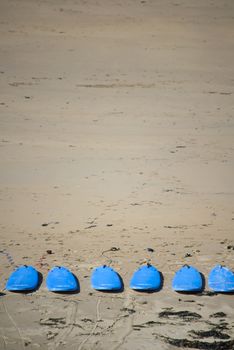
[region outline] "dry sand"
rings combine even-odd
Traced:
[[[201,295],[179,295],[171,290],[171,280],[175,271],[185,263],[193,264],[207,277],[210,269],[219,262],[233,268],[234,188],[233,174],[234,170],[234,4],[233,0],[195,1],[174,0],[144,1],[0,0],[1,53],[0,60],[0,133],[0,184],[1,290],[15,265],[32,264],[42,273],[44,280],[38,291],[25,295],[6,292],[0,298],[0,349],[69,349],[73,350],[106,349],[138,350],[187,348],[228,350],[234,348],[233,295],[210,294],[208,286]],[[104,254],[112,258],[112,265],[121,275],[125,284],[124,292],[117,294],[106,294],[93,291],[89,285],[92,268],[109,261],[101,252],[112,247],[120,249]],[[164,287],[159,293],[137,294],[129,289],[129,281],[133,271],[148,258],[164,275]],[[78,276],[81,286],[81,293],[70,295],[49,294],[45,286],[45,278],[49,269],[55,265],[65,265]],[[149,246],[155,250],[151,255],[146,251]],[[207,333],[193,333],[200,331],[212,331]],[[45,253],[50,248],[53,254]]]

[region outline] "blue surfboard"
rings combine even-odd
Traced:
[[[202,277],[199,271],[193,267],[188,265],[185,265],[175,273],[172,283],[172,287],[175,291],[182,292],[199,292],[203,289],[203,284]]]
[[[39,276],[38,272],[34,267],[24,265],[26,266],[21,266],[16,269],[10,276],[6,284],[6,290],[13,291],[27,291],[34,290],[38,287],[39,283]]]
[[[91,280],[91,284],[92,288],[97,290],[104,291],[118,291],[122,289],[122,282],[117,272],[109,266],[104,265],[94,269],[92,273]]]
[[[216,292],[234,292],[234,274],[231,270],[226,267],[220,265],[216,265],[211,271],[208,277],[208,284],[210,288]]]
[[[160,272],[153,266],[149,264],[147,265],[142,266],[136,271],[135,271],[131,279],[130,284],[130,288],[135,290],[148,291],[159,290],[162,284],[162,278]]]
[[[79,289],[79,283],[77,279],[72,272],[68,269],[62,266],[57,266],[53,268],[49,271],[49,272],[46,279],[46,285],[49,291],[56,292],[69,292],[78,291]]]

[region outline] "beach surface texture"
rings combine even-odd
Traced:
[[[213,293],[208,286],[208,274],[215,265],[220,264],[234,269],[234,0],[141,0],[0,0],[0,284],[0,349],[13,350],[69,350],[153,350],[197,349],[234,350],[234,294]],[[6,283],[12,271],[19,265],[33,265],[40,273],[40,287],[33,293],[13,293],[5,290]],[[162,273],[163,283],[161,290],[153,293],[137,292],[130,289],[129,285],[133,272],[148,261]],[[79,293],[66,294],[49,292],[46,287],[46,275],[53,266],[65,266],[77,276],[80,286]],[[172,290],[173,275],[185,264],[192,265],[202,273],[205,284],[203,292],[196,294],[181,294]],[[124,286],[120,293],[106,293],[93,290],[89,284],[93,268],[107,264],[121,275]]]

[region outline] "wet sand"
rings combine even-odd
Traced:
[[[211,294],[207,285],[200,295],[177,294],[171,290],[171,281],[176,270],[184,264],[195,265],[207,277],[210,270],[215,264],[224,264],[233,269],[234,187],[234,132],[233,101],[234,1],[60,1],[1,0],[0,5],[1,55],[0,64],[0,169],[0,233],[1,289],[3,293],[0,297],[0,349],[76,349],[81,350],[100,349],[175,349],[179,348],[204,349],[234,349],[233,295]],[[5,282],[15,266],[22,264],[34,265],[43,276],[42,284],[36,292],[23,295],[4,291]],[[134,270],[149,259],[162,273],[164,278],[163,290],[150,294],[133,292],[129,288],[129,281]],[[48,293],[44,282],[48,271],[53,265],[63,265],[71,269],[79,279],[81,288],[80,293],[69,295]],[[90,288],[90,277],[93,267],[110,262],[123,279],[125,291],[115,294],[98,293]]]

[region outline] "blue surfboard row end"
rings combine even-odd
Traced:
[[[24,265],[17,268],[12,273],[7,281],[5,289],[9,291],[22,292],[32,291],[38,289],[40,284],[40,273],[32,266],[28,266]],[[140,267],[135,271],[130,281],[130,288],[137,291],[143,291],[147,292],[158,291],[162,288],[163,282],[163,275],[151,263]],[[188,292],[197,293],[203,291],[205,282],[203,275],[195,268],[189,265],[185,265],[175,273],[172,282],[172,290],[179,292]],[[54,266],[48,273],[46,280],[46,285],[48,290],[54,292],[75,292],[80,290],[79,282],[76,276],[68,269],[62,266]],[[123,282],[119,274],[112,268],[106,265],[93,269],[91,277],[91,285],[93,289],[100,291],[108,291],[117,292],[123,290]],[[208,287],[215,292],[226,293],[230,293],[234,292],[234,273],[228,268],[217,264],[210,272],[208,278]]]

